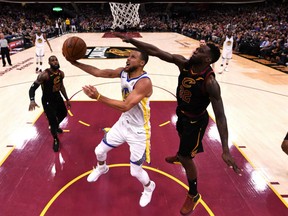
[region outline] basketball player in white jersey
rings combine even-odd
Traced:
[[[41,32],[41,28],[39,27],[38,26],[36,34],[34,36],[33,41],[32,39],[33,45],[37,48],[35,49],[36,55],[36,73],[42,72],[42,68],[43,60],[45,52],[44,45],[45,47],[45,40],[48,45],[50,49],[51,53],[52,51],[49,41],[47,39],[45,34]]]
[[[83,90],[86,95],[95,100],[122,112],[121,116],[118,120],[107,133],[95,149],[96,158],[98,162],[96,167],[87,178],[87,182],[94,182],[103,174],[107,173],[109,168],[106,164],[107,153],[111,150],[116,148],[126,142],[128,143],[130,151],[130,174],[138,179],[142,184],[144,188],[139,203],[141,207],[145,207],[151,200],[153,192],[155,188],[155,183],[151,181],[147,172],[141,167],[144,161],[150,162],[150,112],[149,99],[152,94],[152,83],[148,75],[143,69],[148,60],[148,55],[138,50],[132,50],[126,62],[126,66],[115,69],[101,69],[81,63],[77,61],[71,62],[75,66],[96,77],[111,78],[120,78],[121,82],[122,96],[123,100],[119,100],[111,99],[100,94],[94,86],[84,86]]]
[[[229,60],[232,58],[233,50],[234,41],[231,30],[230,29],[227,33],[226,38],[225,36],[223,44],[222,53],[222,62],[220,66],[220,70],[219,73],[223,73],[223,71],[229,72],[228,71]]]

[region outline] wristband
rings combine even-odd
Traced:
[[[100,98],[101,96],[101,95],[99,92],[98,95],[96,99],[97,102]]]

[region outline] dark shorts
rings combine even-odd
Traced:
[[[197,118],[190,118],[186,116],[182,113],[177,111],[178,119],[176,126],[180,139],[180,143],[178,153],[179,156],[194,158],[197,153],[205,151],[204,150],[202,144],[202,139],[205,133],[205,131],[207,127],[209,119],[209,115],[206,111],[204,114]]]

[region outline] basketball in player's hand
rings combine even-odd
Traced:
[[[87,47],[85,41],[79,37],[73,36],[74,37],[70,37],[65,40],[62,47],[62,53],[65,58],[70,61],[75,61],[80,59],[84,57],[86,53]]]

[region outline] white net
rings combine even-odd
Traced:
[[[138,14],[140,4],[124,3],[115,3],[111,2],[109,3],[113,18],[113,23],[111,28],[114,29],[118,27],[121,29],[124,29],[126,25],[126,27],[135,27],[140,23],[139,12]]]

